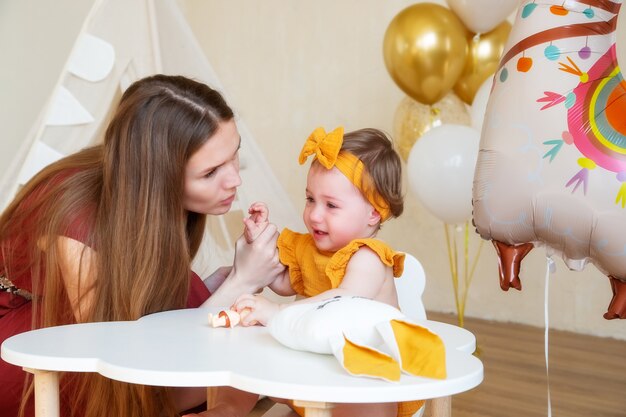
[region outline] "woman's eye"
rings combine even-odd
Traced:
[[[327,207],[330,208],[337,208],[337,206],[332,203],[327,203]]]
[[[213,176],[214,176],[217,171],[217,169],[214,169],[206,173],[203,177],[205,178],[209,178]]]
[[[306,202],[310,203],[314,202],[313,198],[311,197],[306,197]]]

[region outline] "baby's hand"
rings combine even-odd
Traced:
[[[247,315],[242,315],[240,324],[244,326],[249,326],[257,324],[266,325],[274,315],[280,311],[280,305],[270,301],[259,295],[246,294],[239,297],[235,302],[232,309],[238,312],[242,312],[247,309],[250,311]]]
[[[269,223],[268,219],[269,215],[269,211],[267,205],[262,202],[254,202],[248,210],[249,217],[243,219],[244,225],[244,236],[247,242],[248,243],[252,243],[265,229]]]

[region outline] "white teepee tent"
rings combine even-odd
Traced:
[[[83,23],[82,28],[48,101],[11,164],[6,167],[0,183],[0,202],[4,208],[20,186],[47,164],[99,140],[113,107],[126,87],[135,80],[154,73],[181,74],[200,80],[219,90],[228,98],[211,66],[204,55],[175,0],[96,0]],[[243,184],[238,191],[238,200],[229,214],[211,219],[200,257],[194,267],[201,276],[217,266],[232,263],[234,240],[241,231],[241,219],[250,203],[257,200],[266,201],[271,208],[272,220],[282,226],[299,229],[300,221],[290,200],[282,188],[242,120],[236,119],[242,137],[241,160],[241,173]]]

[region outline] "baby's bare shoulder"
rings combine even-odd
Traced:
[[[384,272],[388,267],[383,263],[378,254],[367,246],[362,246],[353,254],[348,263],[348,269],[355,269],[368,271],[370,273],[376,273],[377,271]]]

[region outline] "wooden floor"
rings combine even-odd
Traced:
[[[473,390],[453,397],[452,404],[452,417],[547,417],[548,389],[545,365],[544,340],[544,329],[516,324],[492,322],[470,318],[466,318],[465,327],[476,335],[479,351],[478,355],[485,367],[485,377],[483,383]],[[626,342],[559,331],[551,330],[549,336],[551,406],[553,417],[626,417]],[[428,317],[435,320],[456,324],[456,318],[451,315],[429,312]],[[254,415],[261,415],[270,405],[268,399],[259,403]]]
[[[478,355],[484,364],[485,376],[483,383],[473,390],[453,397],[452,406],[454,417],[543,417],[548,416],[548,386],[546,374],[544,343],[544,329],[516,324],[492,322],[468,318],[464,326],[476,335],[479,351]],[[552,417],[626,417],[626,342],[607,338],[600,338],[560,331],[549,330],[549,371]],[[429,312],[428,318],[456,324],[453,316]]]

